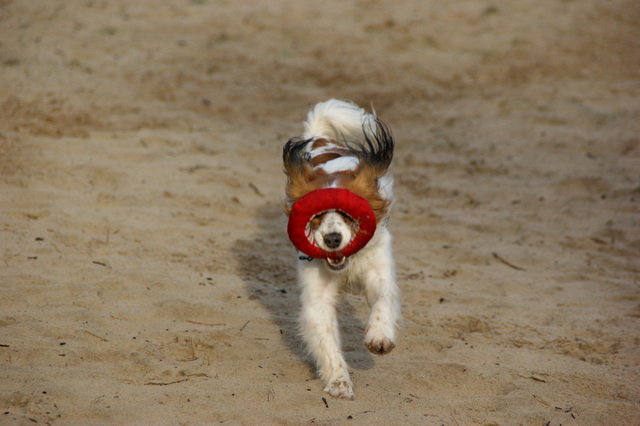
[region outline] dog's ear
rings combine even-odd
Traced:
[[[376,118],[374,122],[369,122],[370,129],[363,125],[364,143],[349,144],[349,148],[359,159],[359,164],[354,179],[344,187],[367,200],[379,221],[387,214],[392,201],[384,198],[380,192],[379,179],[386,175],[393,157],[395,143],[390,128],[383,122]]]
[[[393,156],[395,142],[390,128],[382,121],[376,118],[374,124],[376,129],[366,129],[363,123],[363,132],[365,136],[365,143],[360,144],[358,151],[361,163],[365,168],[370,169],[370,173],[376,174],[378,178],[384,175],[387,171],[391,163]]]
[[[379,221],[388,214],[391,204],[391,200],[387,200],[382,197],[378,185],[378,181],[381,176],[379,168],[370,166],[366,164],[361,164],[355,179],[350,182],[346,186],[350,191],[366,200],[375,214],[377,220]]]
[[[287,181],[285,189],[286,196],[285,207],[285,213],[290,214],[292,204],[299,198],[310,192],[309,184],[312,179],[313,173],[312,167],[307,154],[304,148],[310,140],[291,139],[283,146],[283,158],[284,172],[287,177]]]

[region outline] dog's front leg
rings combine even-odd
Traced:
[[[341,349],[341,342],[336,310],[336,305],[338,294],[338,282],[323,270],[322,261],[316,261],[301,269],[300,274],[302,313],[300,319],[302,334],[307,346],[308,350],[313,357],[319,370],[319,375],[326,385],[324,390],[334,397],[345,399],[354,399],[353,388]]]
[[[365,280],[366,296],[371,309],[367,327],[365,331],[364,343],[370,352],[379,355],[385,355],[396,347],[396,330],[397,324],[400,319],[400,304],[399,291],[395,278],[395,268],[390,249],[390,240],[388,240],[389,247],[382,247],[382,251],[386,252],[384,256],[376,256],[377,262],[365,271]]]

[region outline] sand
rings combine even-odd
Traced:
[[[193,0],[189,1],[4,0],[0,10],[0,424],[286,424],[569,425],[640,424],[640,29],[640,4],[634,0],[505,2],[465,1],[260,1]],[[350,99],[374,111],[392,127],[398,144],[393,165],[397,197],[391,221],[404,317],[397,348],[387,357],[372,357],[361,344],[368,306],[361,296],[347,295],[340,307],[344,346],[358,398],[352,402],[325,397],[295,330],[299,307],[293,251],[285,233],[281,145],[299,134],[308,108],[327,98]]]

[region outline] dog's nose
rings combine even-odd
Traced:
[[[336,232],[333,232],[328,234],[324,235],[324,241],[327,247],[333,249],[334,249],[340,246],[342,240],[342,236],[341,234]]]

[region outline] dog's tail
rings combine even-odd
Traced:
[[[314,108],[308,113],[307,119],[304,124],[304,139],[323,138],[335,140],[356,141],[365,139],[364,131],[368,135],[375,134],[376,128],[376,119],[375,114],[369,114],[365,110],[350,102],[333,99],[316,104]]]

